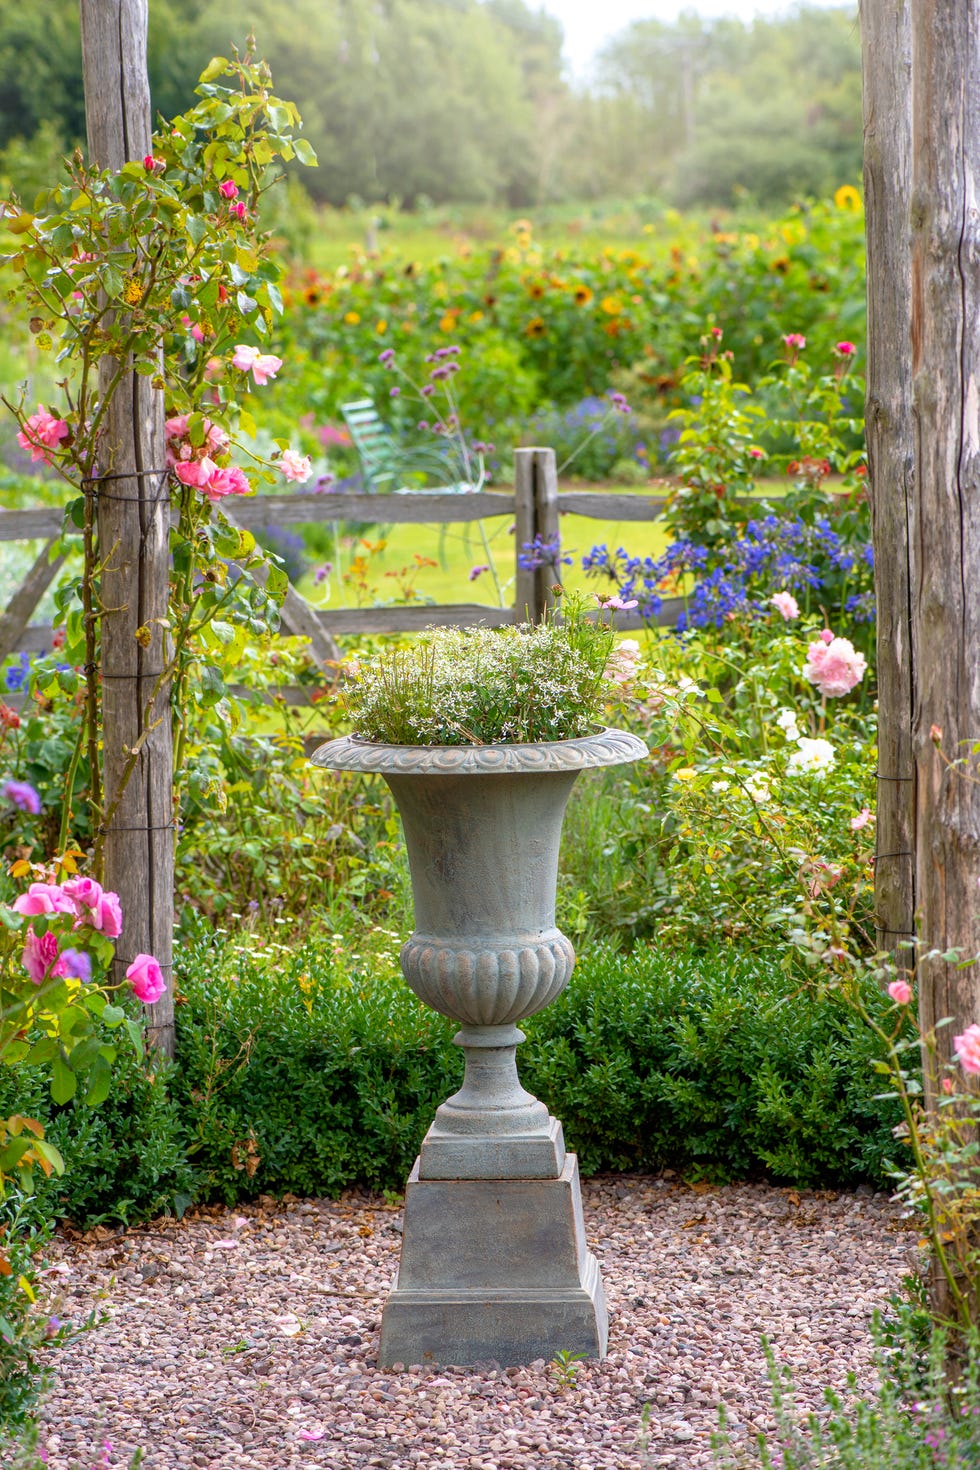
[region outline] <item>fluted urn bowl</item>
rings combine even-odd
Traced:
[[[403,822],[411,872],[416,928],[402,949],[401,964],[407,983],[425,1004],[462,1024],[456,1039],[467,1057],[463,1089],[440,1108],[421,1151],[421,1178],[558,1177],[565,1157],[560,1125],[518,1083],[514,1053],[523,1036],[516,1023],[548,1005],[567,984],[576,958],[570,941],[555,927],[555,900],[561,827],[570,792],[581,770],[634,761],[648,754],[643,742],[627,732],[607,728],[589,736],[557,742],[474,746],[394,746],[350,736],[328,742],[311,756],[316,766],[380,774],[391,789]]]

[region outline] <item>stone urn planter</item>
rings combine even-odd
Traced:
[[[455,1040],[466,1056],[463,1085],[438,1109],[408,1181],[400,1269],[382,1318],[380,1363],[522,1364],[563,1350],[601,1357],[606,1346],[606,1311],[597,1262],[586,1249],[576,1157],[565,1152],[561,1124],[518,1081],[515,1052],[524,1035],[517,1024],[554,1000],[568,982],[574,963],[573,946],[555,926],[555,898],[560,838],[565,807],[577,776],[584,769],[634,761],[647,753],[642,741],[624,731],[606,729],[590,736],[551,743],[444,746],[387,746],[351,736],[326,743],[311,756],[316,766],[380,774],[393,792],[403,823],[411,871],[416,928],[402,949],[401,966],[409,987],[428,1005],[461,1024]]]

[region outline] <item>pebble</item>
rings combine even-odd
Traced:
[[[654,1466],[707,1470],[714,1464],[710,1441],[723,1405],[737,1444],[773,1422],[762,1335],[794,1373],[797,1408],[820,1411],[827,1387],[847,1398],[849,1373],[863,1394],[875,1391],[868,1322],[905,1275],[910,1237],[888,1197],[868,1191],[792,1191],[763,1185],[689,1186],[670,1173],[664,1176],[607,1176],[583,1182],[586,1230],[600,1260],[610,1306],[610,1351],[605,1361],[576,1364],[570,1382],[541,1358],[526,1367],[432,1368],[400,1364],[388,1372],[376,1368],[380,1314],[399,1261],[399,1209],[365,1193],[349,1192],[336,1201],[261,1200],[231,1212],[212,1207],[113,1237],[60,1235],[49,1254],[69,1265],[58,1315],[83,1319],[93,1307],[108,1320],[51,1357],[56,1376],[41,1417],[49,1470],[69,1470],[99,1460],[105,1439],[120,1470],[139,1446],[145,1470],[292,1470],[322,1466],[354,1470],[411,1470],[430,1461],[451,1470],[639,1470]]]

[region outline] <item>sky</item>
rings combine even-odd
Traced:
[[[575,75],[582,76],[587,72],[592,58],[605,42],[634,21],[643,19],[674,20],[681,10],[694,11],[705,17],[730,15],[749,20],[755,14],[775,15],[795,7],[787,0],[536,0],[540,6],[561,21],[565,34],[565,54],[568,64]],[[840,5],[843,0],[808,0],[817,5]]]

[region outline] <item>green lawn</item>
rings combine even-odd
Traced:
[[[436,603],[479,602],[500,605],[492,575],[486,571],[470,582],[471,568],[494,564],[505,605],[512,601],[516,551],[509,515],[483,522],[490,554],[482,541],[480,523],[460,523],[445,526],[401,524],[373,528],[360,539],[341,538],[339,564],[347,571],[355,554],[363,556],[367,563],[367,591],[360,596],[364,604],[404,599],[401,593],[407,578],[412,581],[419,599]],[[661,521],[639,522],[595,520],[577,515],[562,514],[563,551],[574,558],[573,565],[563,567],[563,580],[567,586],[595,589],[599,586],[581,571],[581,556],[602,541],[613,549],[621,545],[637,556],[659,555],[665,547],[665,529]],[[358,599],[350,584],[339,584],[335,575],[319,586],[311,573],[299,585],[299,589],[315,606],[326,609],[357,604]],[[436,562],[415,574],[416,556]],[[337,550],[326,553],[325,559],[337,564]],[[653,486],[639,493],[657,493]]]

